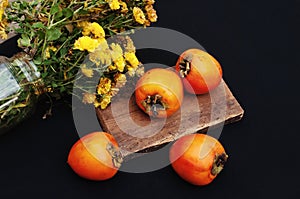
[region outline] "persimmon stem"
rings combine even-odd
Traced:
[[[106,149],[111,156],[112,158],[113,164],[116,168],[120,168],[123,161],[123,159],[122,155],[118,149],[111,143],[108,143],[106,147]]]
[[[167,105],[162,101],[162,97],[160,95],[156,94],[157,95],[151,96],[149,95],[143,102],[142,100],[142,105],[145,107],[146,111],[146,113],[150,115],[152,112],[152,114],[155,118],[158,114],[158,111],[161,110],[165,110],[167,109]]]
[[[219,155],[216,155],[214,161],[211,171],[211,174],[215,176],[219,174],[223,169],[226,162],[228,158],[228,156],[225,152]]]
[[[180,67],[179,74],[181,78],[185,78],[189,73],[191,69],[192,64],[191,64],[193,56],[192,58],[192,55],[189,55],[184,58],[182,60],[179,64],[179,69]]]

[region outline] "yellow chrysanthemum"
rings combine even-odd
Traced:
[[[131,52],[126,52],[124,56],[125,56],[126,61],[128,61],[133,68],[137,68],[139,64],[139,61],[136,56],[135,53]]]
[[[106,77],[102,78],[101,78],[97,88],[97,93],[101,95],[107,94],[111,89],[111,80],[108,78],[104,78]]]
[[[112,10],[116,10],[120,9],[120,4],[119,0],[105,0],[109,5],[110,9]]]
[[[134,7],[133,10],[133,14],[135,21],[143,25],[144,23],[145,25],[146,19],[145,14],[143,12],[140,8],[136,7]]]
[[[105,36],[105,32],[102,26],[95,22],[92,23],[84,21],[82,22],[77,23],[78,27],[82,27],[83,28],[82,33],[82,35],[87,36],[91,36],[91,35],[96,38],[104,38]]]
[[[140,77],[144,75],[145,71],[144,67],[139,67],[138,69],[137,67],[136,73],[137,77]]]
[[[91,33],[93,33],[96,38],[104,38],[105,36],[105,32],[102,26],[101,27],[98,23],[94,22],[90,24],[89,27]]]
[[[107,68],[111,71],[113,71],[117,69],[117,66],[116,66],[112,64],[113,65],[111,65]]]
[[[153,5],[155,2],[155,0],[143,0],[149,5]]]
[[[126,65],[124,58],[122,56],[120,57],[114,61],[114,63],[117,68],[119,72],[123,72]]]
[[[76,39],[74,46],[74,49],[77,49],[82,51],[86,50],[90,52],[94,52],[95,50],[99,45],[99,44],[98,40],[90,38],[91,37],[85,36],[80,37],[77,41]]]
[[[136,70],[130,66],[127,66],[127,71],[128,69],[127,74],[131,77],[135,76]]]
[[[125,85],[127,81],[126,75],[121,73],[117,73],[114,77],[114,81],[116,82],[115,84],[115,88],[120,88],[124,86],[125,86]]]
[[[5,39],[9,38],[8,37],[8,36],[5,30],[5,26],[6,25],[2,24],[2,22],[0,22],[0,38]]]
[[[84,93],[82,102],[85,104],[91,104],[95,102],[95,94],[89,93]]]
[[[156,22],[158,17],[155,9],[149,9],[151,10],[147,11],[147,16],[151,23],[152,22]]]
[[[111,63],[111,57],[109,47],[105,38],[98,38],[97,40],[99,44],[97,48],[95,51],[89,54],[89,59],[98,66],[101,64],[105,66],[110,65]]]
[[[93,78],[94,72],[92,69],[86,68],[81,68],[82,73],[87,77],[91,78],[92,76]]]
[[[0,5],[0,23],[2,21],[4,12],[6,7],[8,6],[8,0],[1,0]]]
[[[94,104],[95,107],[98,108],[100,107],[102,109],[108,108],[107,107],[111,102],[111,100],[112,96],[108,95],[106,95],[102,98],[101,102],[96,101]]]
[[[6,25],[7,27],[7,23],[5,19],[3,19],[3,15],[5,11],[5,9],[8,5],[8,0],[1,0],[0,3],[0,38],[4,39],[8,39],[6,38],[8,37],[6,32],[5,29]]]
[[[98,48],[102,50],[106,50],[109,49],[109,46],[106,39],[104,37],[102,38],[97,38],[99,44]]]
[[[119,58],[123,56],[123,51],[120,45],[115,43],[113,43],[110,45],[111,49],[111,57],[113,61],[115,61],[119,59]]]
[[[127,13],[128,12],[128,8],[126,3],[122,1],[121,3],[120,1],[121,8],[122,6],[121,12],[123,13]]]

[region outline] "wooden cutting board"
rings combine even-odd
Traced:
[[[165,120],[159,119],[152,119],[138,108],[134,99],[134,95],[128,97],[116,96],[113,102],[107,109],[104,110],[96,109],[98,119],[103,130],[112,134],[119,143],[124,159],[130,159],[142,153],[155,150],[185,135],[200,132],[202,133],[207,132],[210,127],[223,126],[221,125],[239,121],[243,118],[244,111],[223,80],[218,87],[209,94],[201,95],[195,96],[197,95],[186,94],[182,105],[181,109],[169,118]]]

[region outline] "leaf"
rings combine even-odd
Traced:
[[[60,12],[56,13],[54,18],[56,19],[54,20],[58,20],[56,21],[60,20],[63,15],[62,11],[58,11]]]
[[[53,82],[52,82],[52,87],[55,88],[59,86],[55,83]]]
[[[21,38],[18,39],[18,46],[21,47],[26,47],[30,46],[30,37],[29,39],[28,35],[23,34],[22,33]]]
[[[73,10],[69,8],[64,8],[62,11],[63,15],[67,18],[71,17],[72,15],[73,17]]]
[[[53,5],[50,10],[50,14],[53,15],[58,12],[59,12],[60,8],[58,3],[57,3]]]
[[[45,28],[44,24],[41,22],[37,22],[33,24],[32,27],[33,28],[41,29]]]
[[[47,40],[50,41],[54,41],[58,39],[59,39],[62,34],[60,30],[58,29],[49,29],[51,30],[47,30],[46,35],[47,33]]]
[[[68,49],[66,48],[62,48],[60,51],[60,56],[63,57],[68,53]]]
[[[42,63],[42,58],[43,57],[39,56],[37,57],[33,60],[34,64],[39,65]],[[42,75],[43,75],[43,74],[42,73]]]

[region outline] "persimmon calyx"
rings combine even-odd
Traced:
[[[191,63],[193,58],[192,55],[189,55],[184,58],[182,60],[179,64],[179,74],[181,78],[185,78],[189,73],[191,69]]]
[[[123,161],[123,158],[121,153],[112,143],[108,143],[106,147],[106,149],[111,156],[112,158],[113,164],[116,168],[120,168]]]
[[[158,115],[158,111],[162,110],[166,110],[168,106],[167,104],[163,102],[162,98],[163,97],[157,94],[155,95],[148,95],[146,99],[142,101],[142,104],[145,109],[146,109],[146,113],[155,117]]]
[[[215,176],[219,174],[223,169],[226,162],[227,162],[228,156],[225,152],[223,153],[215,156],[215,157],[211,171],[211,174]]]

